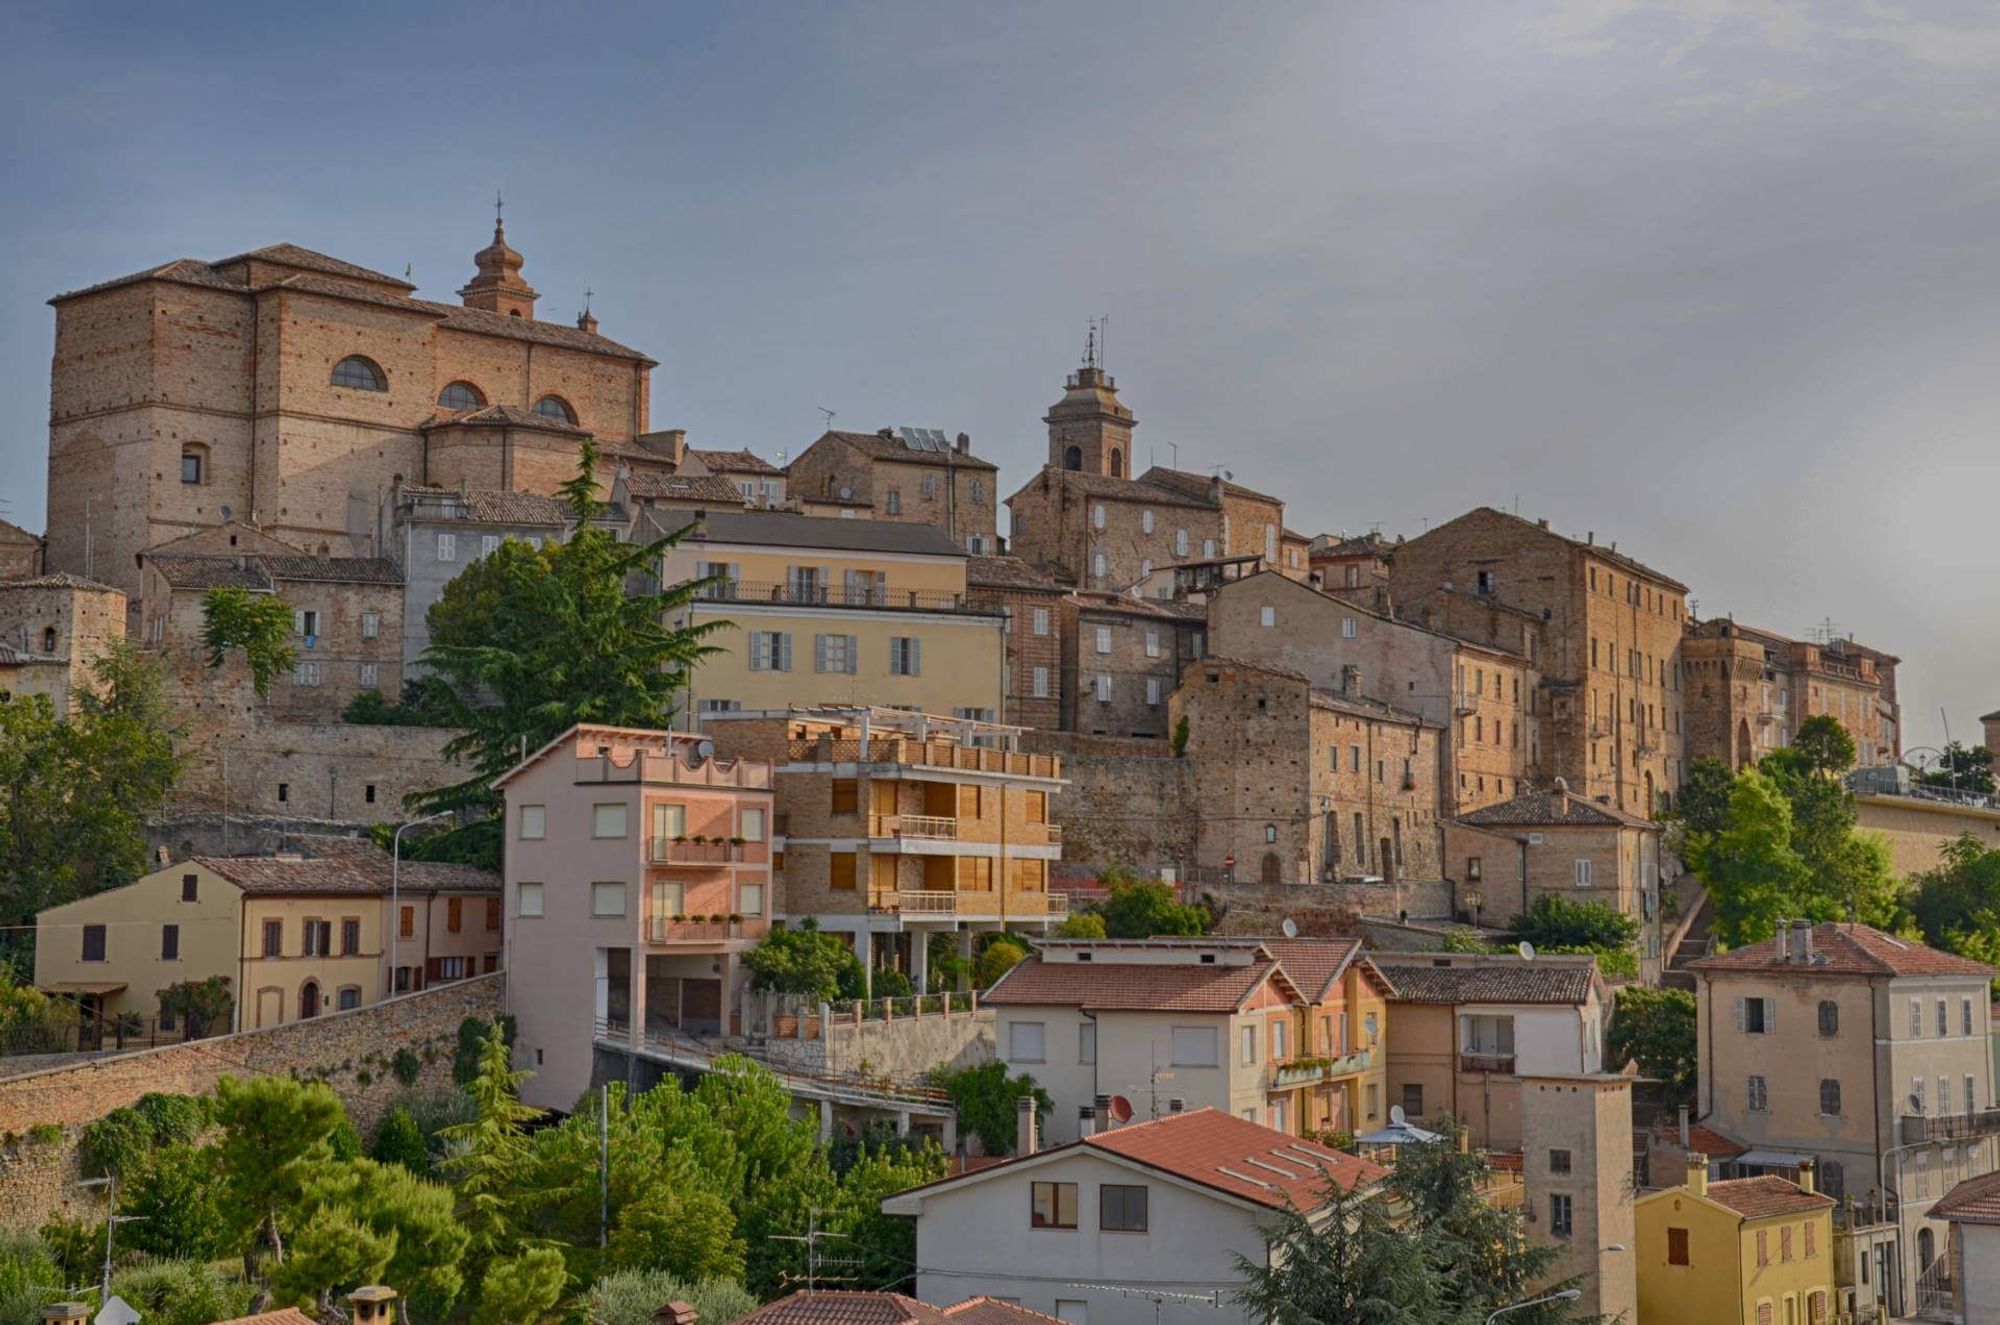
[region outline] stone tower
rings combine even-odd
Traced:
[[[1560,1254],[1549,1276],[1551,1282],[1574,1278],[1584,1295],[1577,1305],[1578,1314],[1637,1320],[1631,1079],[1617,1074],[1521,1077],[1524,1180],[1530,1240],[1559,1248]]]
[[[1054,467],[1120,478],[1129,478],[1132,435],[1137,419],[1118,399],[1115,381],[1098,362],[1094,327],[1082,367],[1067,378],[1065,396],[1052,407],[1044,420],[1049,429],[1049,464]]]
[[[520,277],[525,258],[506,243],[503,220],[497,214],[493,242],[474,256],[477,272],[474,279],[458,292],[465,307],[533,320],[538,293]]]

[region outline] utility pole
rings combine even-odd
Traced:
[[[609,1148],[608,1130],[609,1082],[600,1085],[600,1118],[599,1122],[600,1162],[600,1249],[606,1247],[608,1242]]]

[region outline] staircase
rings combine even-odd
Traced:
[[[1714,946],[1711,931],[1713,919],[1713,907],[1707,890],[1698,889],[1693,907],[1668,942],[1662,984],[1668,987],[1679,988],[1692,992],[1695,986],[1694,976],[1684,969],[1687,964],[1709,954]]]

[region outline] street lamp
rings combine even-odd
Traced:
[[[1490,1325],[1504,1315],[1530,1307],[1560,1301],[1574,1301],[1583,1296],[1580,1289],[1570,1288],[1496,1310],[1486,1318],[1486,1325]]]
[[[451,815],[452,811],[444,810],[401,824],[392,835],[392,878],[388,976],[390,987],[386,996],[393,996],[396,991],[394,985],[397,969],[397,938],[400,928],[399,891],[400,842],[403,834],[411,828]]]

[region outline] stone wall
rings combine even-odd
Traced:
[[[1166,741],[1124,739],[1032,730],[1022,734],[1021,748],[1029,752],[1061,755],[1067,788],[1050,799],[1050,819],[1063,830],[1063,860],[1052,864],[1052,882],[1075,882],[1093,879],[1105,868],[1116,865],[1151,873],[1177,859],[1192,860],[1195,847],[1195,813],[1186,761],[1173,757]]]
[[[1247,883],[1202,883],[1189,886],[1190,895],[1206,895],[1225,908],[1221,929],[1229,934],[1277,934],[1283,919],[1291,918],[1305,934],[1353,934],[1364,917],[1394,919],[1406,914],[1411,921],[1449,922],[1454,888],[1448,880],[1406,880],[1398,884],[1324,884],[1302,885]]]
[[[75,1196],[62,1185],[72,1178],[74,1144],[81,1127],[152,1092],[207,1094],[223,1076],[289,1075],[326,1082],[340,1096],[357,1128],[366,1133],[406,1087],[389,1070],[396,1052],[407,1047],[423,1064],[413,1089],[448,1088],[458,1027],[468,1016],[490,1021],[503,1012],[504,974],[495,973],[348,1011],[227,1036],[93,1060],[0,1080],[0,1228],[34,1228]],[[27,1140],[33,1128],[60,1125],[66,1135],[61,1143]]]
[[[979,1066],[994,1061],[997,1055],[993,1012],[984,1010],[858,1021],[848,1017],[829,1017],[819,1039],[770,1039],[761,1054],[776,1066],[816,1073],[885,1076],[899,1080],[920,1079],[939,1067],[954,1069]]]
[[[242,816],[268,816],[353,826],[402,819],[404,795],[459,781],[466,773],[443,757],[442,749],[453,733],[435,728],[287,722],[256,713],[198,706],[180,712],[190,726],[187,763],[168,816],[228,813],[233,822]]]

